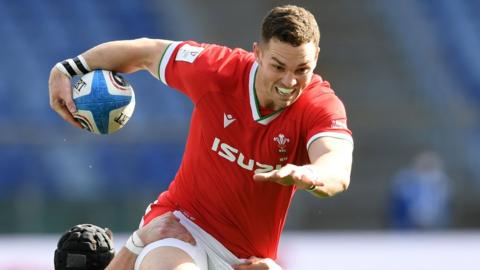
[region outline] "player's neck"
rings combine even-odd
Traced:
[[[262,109],[266,111],[276,111],[282,108],[276,106],[276,105],[274,101],[268,94],[268,87],[263,81],[261,74],[257,73],[254,84],[255,84],[255,93],[258,103],[259,107],[261,107],[257,109]]]

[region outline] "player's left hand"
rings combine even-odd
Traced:
[[[271,259],[269,258],[263,258],[265,259],[254,257],[252,257],[248,259],[243,263],[238,265],[233,266],[234,270],[282,270],[282,268]]]
[[[308,189],[314,185],[319,186],[323,186],[323,182],[320,182],[316,174],[312,168],[307,165],[303,166],[299,166],[291,164],[288,164],[283,167],[277,170],[273,170],[269,172],[256,174],[252,177],[256,181],[269,181],[288,186],[292,185],[296,185],[300,189]]]

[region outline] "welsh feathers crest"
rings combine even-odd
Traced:
[[[278,136],[274,137],[273,141],[277,142],[277,146],[279,147],[279,152],[286,152],[286,151],[285,147],[286,149],[287,143],[291,140],[288,138],[283,134],[279,134]]]

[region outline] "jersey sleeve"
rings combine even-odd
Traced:
[[[307,143],[306,146],[308,151],[311,144],[316,140],[323,137],[332,137],[345,140],[353,144],[352,132],[350,130],[347,125],[347,117],[345,108],[342,102],[329,87],[328,82],[323,82],[322,89],[318,91],[324,92],[323,94],[312,96],[307,115],[306,113],[305,117],[307,128],[306,139]]]
[[[227,47],[211,44],[197,43],[193,41],[187,41],[183,42],[174,42],[169,45],[160,61],[158,69],[158,76],[163,83],[185,94],[195,103],[204,95],[209,91],[215,91],[218,87],[218,82],[220,78],[231,75],[232,70],[235,65],[231,61],[234,50]]]

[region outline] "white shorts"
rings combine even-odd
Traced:
[[[172,238],[163,239],[152,243],[146,246],[139,255],[135,263],[135,270],[139,270],[142,262],[145,257],[149,252],[158,247],[176,247],[187,253],[193,260],[200,270],[233,270],[232,265],[240,264],[244,262],[244,259],[239,259],[212,236],[206,232],[193,222],[186,217],[179,211],[175,211],[173,214],[180,219],[180,223],[190,232],[195,239],[197,244],[195,246],[180,240]]]

